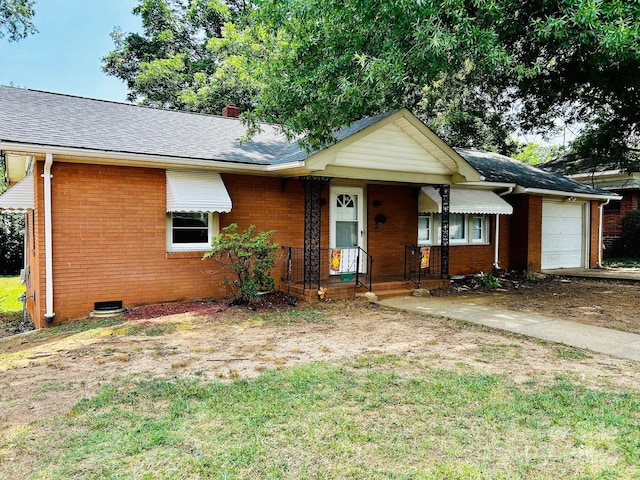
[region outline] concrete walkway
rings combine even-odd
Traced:
[[[562,269],[544,270],[541,272],[545,274],[583,278],[592,278],[612,280],[619,280],[640,282],[640,268],[610,268],[594,269],[572,268]]]
[[[380,305],[391,308],[469,322],[584,349],[628,359],[640,361],[640,335],[599,327],[586,325],[560,319],[484,306],[476,305],[466,300],[431,297],[396,297],[378,301]]]

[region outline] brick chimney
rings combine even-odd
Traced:
[[[222,117],[238,118],[240,111],[238,107],[234,104],[227,104],[222,110]]]

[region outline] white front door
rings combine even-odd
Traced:
[[[363,248],[365,236],[364,223],[364,198],[363,189],[358,187],[332,187],[330,197],[330,270],[331,274],[352,273],[358,269],[357,259],[360,252],[360,272],[365,273],[366,260],[358,248]]]

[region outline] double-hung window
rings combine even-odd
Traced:
[[[167,227],[169,231],[170,237],[168,246],[170,251],[196,251],[209,250],[211,243],[211,239],[218,234],[218,214],[205,212],[172,212],[168,214],[168,223]]]
[[[475,215],[470,217],[471,229],[471,239],[472,243],[487,243],[486,227],[487,217],[484,215]]]
[[[489,242],[488,233],[488,225],[489,219],[488,215],[475,215],[456,213],[451,213],[449,221],[449,236],[451,245],[460,245],[472,243],[477,244],[485,244]],[[441,215],[436,213],[421,213],[418,217],[418,245],[422,246],[427,245],[437,245],[441,243]]]
[[[166,223],[167,229],[167,252],[205,251],[210,249],[212,240],[219,232],[219,212],[229,212],[231,208],[231,201],[220,175],[213,172],[181,171],[166,171],[167,187],[167,212]]]
[[[418,221],[418,245],[428,245],[433,243],[432,234],[432,214],[419,214]]]

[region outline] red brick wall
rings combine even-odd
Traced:
[[[475,274],[481,272],[489,273],[493,271],[495,255],[495,216],[489,216],[490,221],[488,223],[490,243],[483,245],[450,245],[450,275],[462,275]],[[500,269],[507,270],[510,268],[509,253],[509,236],[510,216],[500,215],[500,223],[499,263]]]
[[[53,262],[55,323],[86,317],[97,301],[121,300],[126,307],[155,302],[223,297],[228,295],[223,284],[227,272],[222,272],[213,260],[201,261],[202,253],[167,253],[166,248],[166,191],[164,170],[69,163],[56,158],[52,171],[53,240],[54,258]],[[232,212],[220,215],[220,228],[236,222],[242,230],[254,223],[258,231],[275,230],[274,241],[284,246],[304,247],[304,191],[300,180],[241,175],[222,174],[233,204]],[[376,259],[374,269],[376,275],[402,275],[404,267],[404,246],[417,242],[417,187],[369,184],[366,189],[368,250]],[[35,248],[31,257],[32,287],[36,297],[30,309],[37,326],[42,326],[45,309],[44,234],[42,194],[42,161],[36,164],[36,207],[34,212]],[[450,274],[473,273],[492,270],[494,225],[492,220],[490,228],[491,245],[451,246]],[[326,201],[321,208],[321,246],[326,249],[329,243],[329,185],[323,190],[322,197]],[[510,218],[502,216],[500,266],[508,268]],[[278,287],[283,265],[281,260],[272,273]],[[374,219],[380,212],[388,218],[384,224],[376,225]]]
[[[400,275],[404,274],[404,246],[417,243],[418,195],[418,189],[406,186],[374,185],[367,185],[367,216],[368,244],[367,251],[376,259],[373,267],[374,275]],[[375,225],[375,218],[379,213],[387,217],[385,224]]]
[[[87,316],[96,301],[122,300],[125,306],[164,301],[224,297],[223,281],[225,275],[212,260],[202,262],[200,253],[166,253],[165,170],[66,163],[56,160],[52,170],[53,245],[54,307],[56,323]],[[244,176],[225,175],[224,180],[233,201],[233,213],[220,216],[220,227],[236,221],[242,229],[254,222],[259,230],[277,230],[273,240],[282,244],[302,245],[303,207],[300,182],[292,180],[284,184],[278,179]],[[34,310],[34,320],[44,316],[44,267],[38,274],[37,301]],[[44,245],[44,228],[41,216],[36,216],[40,245]],[[40,248],[41,254],[37,262],[44,266],[44,249]],[[273,276],[278,281],[281,276],[277,270]],[[42,202],[38,201],[38,212]]]
[[[26,251],[26,256],[29,273],[26,289],[26,293],[29,298],[26,305],[28,314],[31,316],[37,328],[43,327],[44,301],[44,240],[43,229],[39,227],[42,223],[43,202],[42,204],[42,175],[43,166],[42,162],[37,162],[34,168],[34,210],[28,213],[25,226],[27,238]],[[42,260],[43,269],[39,268]],[[38,254],[42,251],[42,255]]]
[[[368,239],[368,252],[375,257],[374,275],[402,275],[404,271],[404,246],[417,243],[418,194],[420,189],[405,186],[369,185],[367,191]],[[494,262],[495,228],[495,217],[491,217],[488,223],[490,244],[482,245],[450,245],[449,273],[453,275],[472,274],[492,271]],[[500,256],[502,268],[508,268],[508,255],[509,219],[502,215]],[[376,215],[382,213],[388,218],[383,225],[376,225],[374,220]]]
[[[612,248],[615,241],[621,237],[622,231],[622,224],[624,219],[630,211],[640,208],[639,203],[640,192],[636,191],[623,191],[615,192],[623,196],[622,200],[618,202],[620,207],[619,211],[608,210],[604,210],[603,215],[603,244],[608,248]]]
[[[510,268],[515,270],[530,271],[534,272],[541,270],[542,216],[542,197],[527,195],[510,195],[508,199],[514,209],[510,224]]]

